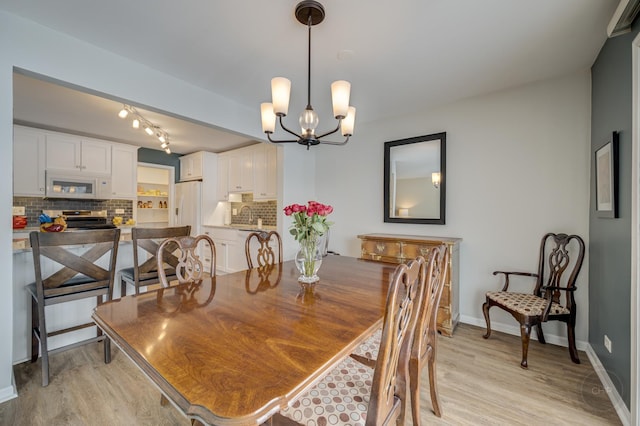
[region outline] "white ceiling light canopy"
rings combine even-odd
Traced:
[[[310,147],[321,143],[335,145],[343,145],[347,143],[354,130],[356,109],[349,105],[350,92],[351,86],[349,82],[343,80],[335,81],[331,86],[333,110],[334,117],[338,122],[335,129],[316,136],[316,129],[319,123],[319,118],[311,105],[310,94],[311,79],[310,75],[311,65],[311,27],[324,21],[325,13],[323,6],[315,0],[303,0],[296,6],[295,15],[298,21],[308,27],[308,59],[307,106],[300,116],[299,123],[301,130],[299,134],[287,128],[284,124],[282,119],[287,115],[290,97],[291,81],[283,77],[276,77],[271,80],[272,98],[272,103],[261,103],[262,129],[272,143],[298,143]],[[283,130],[297,138],[290,140],[273,140],[270,135],[275,132],[276,121],[279,121],[280,126]],[[340,130],[345,139],[342,143],[323,140],[324,137],[334,134]]]

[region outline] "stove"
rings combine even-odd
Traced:
[[[59,211],[53,210],[46,210],[42,212],[53,218],[60,216],[65,216],[67,224],[67,230],[86,230],[109,229],[113,229],[117,226],[107,222],[107,214],[106,210],[99,211],[79,210],[63,210]]]

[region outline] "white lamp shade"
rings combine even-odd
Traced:
[[[347,115],[349,106],[350,90],[350,83],[343,80],[332,82],[331,87],[333,111],[335,119],[343,118]]]
[[[276,116],[274,112],[274,107],[272,103],[261,103],[262,131],[266,133],[271,133],[275,132]]]
[[[118,114],[119,117],[121,118],[125,118],[127,117],[129,112],[128,111],[126,108],[123,108]]]
[[[273,111],[276,115],[280,115],[287,116],[288,110],[290,97],[291,81],[283,77],[276,77],[271,80]]]
[[[355,122],[356,108],[351,106],[350,106],[347,113],[345,118],[341,122],[341,131],[343,136],[349,136],[353,135],[354,131]]]
[[[140,122],[137,118],[132,121],[132,127],[136,129],[138,129],[140,124]]]

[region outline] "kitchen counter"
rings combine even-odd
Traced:
[[[12,247],[14,254],[26,251],[31,251],[31,248],[29,240],[29,234],[33,231],[39,231],[40,227],[27,227],[20,229],[13,229]],[[131,231],[132,225],[123,225],[119,226],[121,233],[120,242],[131,242]],[[82,232],[82,230],[68,230],[62,232]]]
[[[225,229],[232,229],[246,231],[277,231],[277,226],[273,226],[263,225],[262,228],[258,228],[256,224],[239,224],[221,225],[203,224],[203,226],[208,227],[218,228]]]

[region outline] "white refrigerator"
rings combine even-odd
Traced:
[[[183,182],[175,184],[175,191],[174,226],[182,226],[191,225],[191,235],[194,236],[201,234],[201,226],[202,220],[201,216],[202,194],[202,182],[195,181]]]

